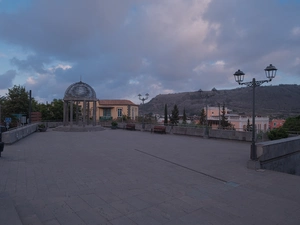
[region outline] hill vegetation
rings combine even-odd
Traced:
[[[163,115],[165,104],[168,106],[168,112],[171,112],[175,104],[176,104],[179,110],[179,114],[182,115],[184,109],[187,116],[200,115],[201,110],[207,105],[211,107],[217,107],[219,102],[222,108],[223,104],[234,113],[237,114],[252,115],[252,88],[248,87],[242,87],[230,90],[218,90],[214,88],[210,91],[203,91],[201,90],[193,92],[187,92],[171,94],[162,94],[158,95],[145,104],[140,106],[140,115],[152,113],[153,114],[158,114]],[[300,85],[280,85],[276,86],[264,86],[256,87],[256,116],[267,116],[279,118],[285,118],[300,115]]]

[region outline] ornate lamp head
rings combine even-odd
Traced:
[[[235,78],[235,81],[239,83],[239,85],[242,81],[243,83],[244,77],[245,74],[240,70],[239,70],[237,71],[233,74]]]
[[[277,70],[277,68],[271,64],[270,65],[266,67],[267,68],[263,70],[265,70],[266,77],[271,81],[274,77],[275,78]]]

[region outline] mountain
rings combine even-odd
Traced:
[[[217,107],[219,103],[232,110],[232,113],[239,114],[252,115],[252,110],[253,106],[252,102],[253,94],[253,87],[241,87],[230,90],[218,90],[214,88],[210,91],[204,91],[200,90],[195,92],[188,92],[169,94],[162,94],[158,95],[143,105],[141,104],[139,108],[139,114],[142,115],[151,113],[156,114],[164,115],[164,105],[167,104],[168,108],[168,114],[170,114],[175,104],[177,104],[180,114],[183,114],[183,110],[185,107],[186,114],[189,116],[200,114],[200,110],[206,106],[206,104],[211,107]],[[279,118],[285,118],[300,115],[300,85],[292,85],[284,84],[286,85],[270,86],[260,86],[255,88],[255,107],[257,116],[267,116]]]

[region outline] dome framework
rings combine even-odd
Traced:
[[[74,120],[73,116],[74,114],[74,103],[76,107],[75,117],[76,116],[75,121],[76,125],[82,125],[84,127],[90,123],[89,114],[90,116],[90,103],[93,102],[92,112],[93,110],[93,116],[92,125],[96,127],[96,104],[97,100],[95,91],[91,86],[81,81],[71,85],[66,89],[63,101],[64,101],[64,106],[63,125],[72,127]],[[82,112],[79,112],[79,105],[83,106],[82,107]],[[81,116],[81,122],[80,119],[80,114]]]

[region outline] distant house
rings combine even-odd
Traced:
[[[239,131],[246,131],[248,122],[249,119],[249,123],[252,124],[252,117],[250,116],[243,116],[236,114],[230,114],[231,110],[230,110],[225,107],[225,118],[226,116],[228,122],[232,124],[234,128],[235,129]],[[217,129],[219,125],[220,119],[221,121],[222,111],[222,107],[207,107],[207,119],[209,124],[213,129]],[[261,131],[266,132],[269,128],[269,117],[255,117],[255,121],[256,129],[257,132]],[[206,107],[204,107],[205,112],[206,111]]]
[[[270,130],[281,127],[283,125],[285,121],[284,119],[272,119],[269,124],[269,126]]]
[[[137,105],[132,102],[128,100],[98,100],[97,103],[96,107],[97,107],[96,115],[99,120],[115,119],[120,118],[124,116],[128,117],[132,119],[136,119],[138,116],[138,105]]]

